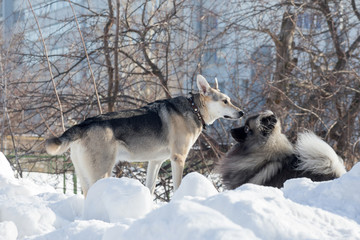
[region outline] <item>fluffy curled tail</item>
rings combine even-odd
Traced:
[[[64,153],[69,147],[70,143],[69,141],[65,141],[60,138],[55,137],[53,138],[47,139],[45,142],[45,148],[48,154],[53,155],[59,155]]]
[[[63,135],[59,137],[50,138],[45,141],[45,148],[48,154],[53,155],[58,155],[62,154],[70,147],[70,143],[80,138],[82,133],[82,131],[80,127],[76,126],[74,126],[63,133]]]
[[[330,146],[319,137],[312,132],[305,132],[298,135],[298,139],[295,146],[295,150],[298,155],[300,160],[297,168],[298,170],[307,171],[317,174],[325,174],[334,175],[335,177],[339,177],[345,173],[346,171],[342,158],[337,155],[332,147]]]

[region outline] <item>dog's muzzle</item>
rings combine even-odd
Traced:
[[[231,119],[235,119],[240,118],[244,116],[244,112],[243,111],[239,111],[238,114],[238,116],[236,117],[232,117],[228,115],[225,115],[224,118]]]
[[[243,111],[239,111],[238,114],[239,114],[239,118],[243,117],[244,116],[244,112]]]

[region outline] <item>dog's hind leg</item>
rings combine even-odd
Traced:
[[[74,143],[71,147],[71,152],[76,172],[78,173],[82,187],[83,192],[86,198],[87,193],[89,189],[97,180],[111,176],[112,170],[115,163],[117,148],[114,143],[113,136],[113,132],[108,128],[102,128],[94,127],[87,132],[86,136],[83,137],[81,141]]]
[[[150,190],[151,194],[153,194],[155,189],[155,185],[157,177],[158,174],[161,166],[164,161],[149,161],[148,164],[147,170],[146,185]]]
[[[86,197],[89,188],[90,188],[91,184],[91,180],[88,173],[87,169],[86,156],[86,149],[85,149],[79,144],[72,144],[70,156],[71,154],[71,159],[73,163],[77,177],[80,179],[81,188],[85,197]]]

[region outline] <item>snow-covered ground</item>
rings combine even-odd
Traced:
[[[16,179],[10,166],[4,155],[0,152],[0,239],[43,239],[56,240],[71,239],[82,240],[99,239],[106,240],[119,239],[130,240],[135,239],[148,240],[204,239],[208,240],[217,239],[229,240],[234,239],[360,239],[360,164],[355,165],[352,170],[336,180],[316,184],[308,179],[296,179],[288,181],[282,189],[271,188],[247,184],[233,191],[218,192],[208,179],[197,173],[191,173],[184,177],[182,184],[169,203],[154,203],[148,189],[137,180],[126,178],[119,179],[111,178],[100,180],[90,190],[86,200],[80,195],[63,194],[48,184],[35,183],[32,179]]]
[[[42,185],[45,183],[52,186],[53,187],[59,192],[73,193],[75,188],[78,193],[81,193],[81,187],[78,181],[76,185],[74,185],[74,178],[73,174],[69,173],[63,174],[52,174],[33,172],[23,172],[23,178],[29,179],[33,181],[34,183]]]

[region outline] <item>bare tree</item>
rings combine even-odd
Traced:
[[[325,139],[345,158],[349,169],[359,158],[360,76],[359,50],[360,38],[360,16],[357,1],[328,0],[304,1],[300,0],[272,1],[195,1],[179,0],[163,1],[108,0],[99,5],[76,1],[54,1],[34,5],[33,15],[28,7],[19,12],[23,14],[10,39],[4,40],[6,48],[1,53],[1,150],[4,151],[5,143],[11,142],[11,150],[17,149],[16,158],[21,162],[25,155],[45,154],[42,145],[43,137],[60,134],[62,130],[60,116],[64,115],[64,124],[66,128],[90,116],[96,115],[101,108],[106,112],[139,107],[157,99],[186,94],[193,90],[196,73],[201,73],[209,77],[219,77],[221,89],[231,95],[235,104],[245,109],[248,115],[267,108],[272,110],[282,119],[285,132],[294,140],[298,131],[305,129],[312,130]],[[240,124],[219,121],[202,136],[190,154],[189,171],[195,170],[208,175],[213,173],[214,165],[229,148],[232,141],[228,134],[230,126]],[[158,192],[161,199],[169,199],[170,193],[169,167],[165,163],[159,184],[164,190]],[[24,144],[24,136],[36,137],[36,141]],[[39,30],[34,23],[34,15],[39,18]],[[44,42],[39,41],[41,29]],[[135,169],[143,169],[143,165],[137,165]],[[94,86],[98,92],[98,98],[94,92]],[[54,77],[48,77],[51,70]],[[44,54],[44,44],[48,51]],[[53,89],[59,94],[57,99]],[[59,15],[56,9],[62,9]]]
[[[346,159],[349,169],[358,159],[359,127],[356,123],[360,115],[359,99],[359,52],[358,48],[360,39],[358,28],[360,23],[356,2],[319,0],[317,1],[284,1],[280,3],[270,2],[266,4],[262,3],[248,3],[254,10],[250,12],[241,11],[242,16],[250,16],[258,20],[253,24],[248,24],[247,19],[242,17],[235,26],[250,35],[254,36],[255,41],[260,40],[273,47],[273,63],[270,62],[267,66],[262,65],[258,71],[262,71],[266,68],[274,70],[265,79],[266,83],[263,88],[266,99],[262,108],[269,108],[274,110],[285,123],[285,131],[295,138],[296,132],[304,128],[312,130],[329,141],[332,146]],[[265,76],[260,74],[249,81],[255,83]],[[260,63],[264,59],[257,59]]]

